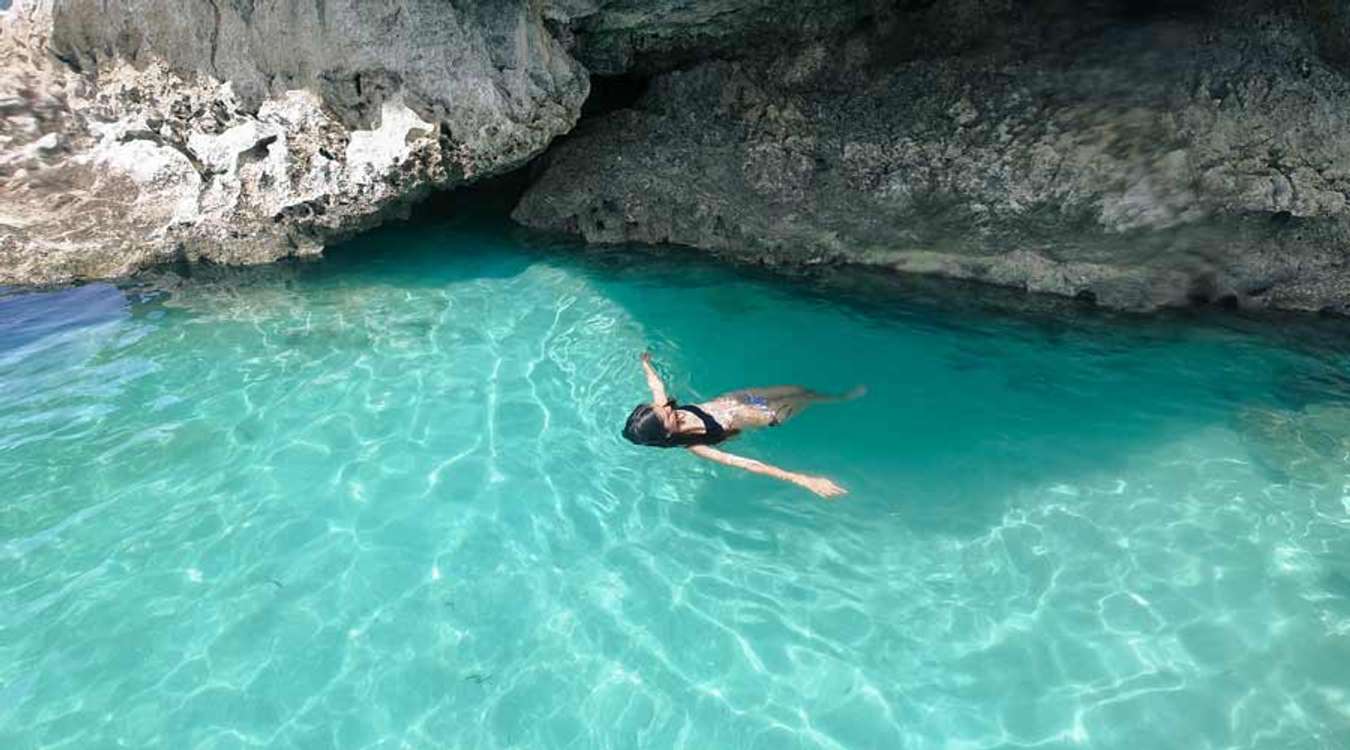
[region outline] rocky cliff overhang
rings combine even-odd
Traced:
[[[971,278],[1139,308],[1198,300],[1342,311],[1350,299],[1346,255],[1349,9],[1339,0],[1146,2],[1045,0],[497,0],[490,2],[423,0],[16,0],[0,25],[0,283],[40,283],[119,275],[171,259],[250,263],[319,252],[324,246],[403,213],[430,190],[450,189],[525,165],[567,133],[515,215],[529,225],[582,235],[591,242],[675,242],[769,263],[851,262]],[[593,82],[623,81],[630,91],[577,126]]]
[[[0,282],[44,282],[120,274],[156,262],[182,258],[244,263],[319,252],[324,245],[398,214],[433,187],[450,187],[523,164],[574,124],[589,88],[587,75],[525,3],[487,3],[464,10],[445,2],[261,2],[221,0],[46,0],[17,3],[0,26],[0,51],[7,63],[0,87],[4,137],[0,150]]]
[[[513,215],[531,227],[580,235],[591,243],[651,243],[699,247],[740,260],[770,265],[848,263],[983,281],[1139,310],[1196,303],[1346,312],[1350,306],[1350,84],[1340,66],[1344,5],[1328,3],[928,2],[903,5],[841,35],[690,65],[653,76],[638,100],[586,122],[546,157],[544,169]]]

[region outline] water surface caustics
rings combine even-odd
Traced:
[[[875,304],[853,287],[776,283],[679,258],[597,258],[527,249],[501,230],[449,226],[380,231],[317,265],[159,276],[160,291],[104,285],[0,296],[0,746],[232,748],[1339,748],[1350,747],[1350,414],[1344,324],[1117,319],[1074,310],[999,315],[916,288]],[[729,449],[789,468],[831,475],[853,493],[829,504],[791,486],[621,441],[618,428],[645,391],[636,355],[650,347],[685,401],[741,386],[798,383],[836,391],[865,382],[866,399],[812,410],[788,426],[738,439]]]

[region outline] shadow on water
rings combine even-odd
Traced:
[[[30,291],[0,288],[0,356],[53,335],[126,318],[129,313],[129,300],[116,285],[104,283],[96,283],[48,291]]]

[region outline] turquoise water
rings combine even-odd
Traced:
[[[1350,422],[1347,324],[1296,320],[1131,319],[1067,307],[1017,312],[971,288],[917,286],[847,277],[781,283],[676,256],[585,255],[527,247],[500,229],[447,225],[380,231],[316,264],[235,271],[196,269],[189,280],[165,273],[143,283],[0,295],[0,748],[351,748],[1346,748],[1350,741]],[[865,400],[811,410],[788,426],[738,439],[729,449],[792,469],[830,475],[852,491],[832,504],[789,485],[703,463],[688,454],[630,447],[617,432],[644,389],[636,355],[648,347],[687,401],[741,386],[799,382],[826,390],[868,384]]]

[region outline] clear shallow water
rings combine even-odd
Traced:
[[[494,229],[426,228],[379,232],[318,265],[201,274],[166,293],[101,285],[0,299],[0,747],[944,748],[1338,748],[1350,746],[1350,421],[1342,324],[1134,321],[1053,309],[1021,317],[933,299],[917,286],[900,303],[836,302],[841,285],[775,284],[683,259],[605,260],[527,249]],[[829,504],[793,487],[622,442],[617,429],[644,391],[636,355],[649,346],[686,400],[741,386],[795,381],[828,390],[867,383],[867,399],[808,412],[790,426],[738,439],[731,450],[839,479],[853,494]]]

